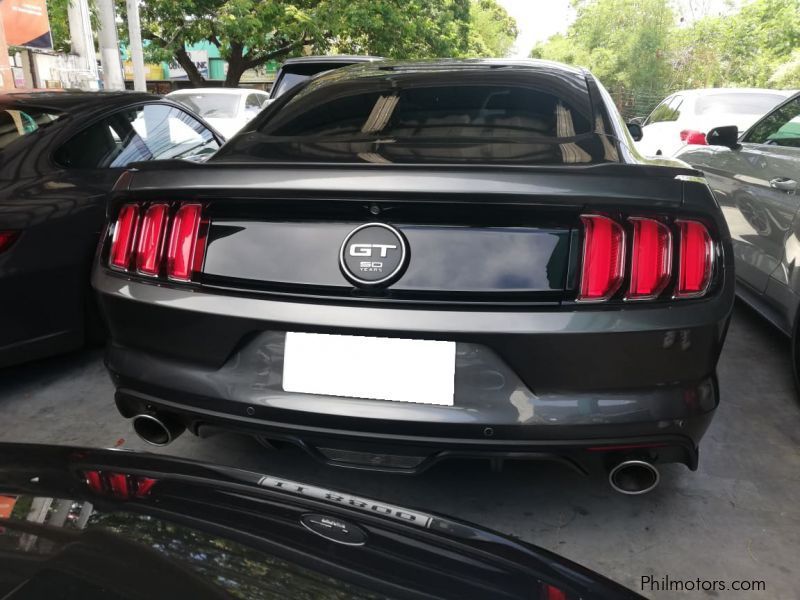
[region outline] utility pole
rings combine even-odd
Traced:
[[[128,26],[128,30],[130,41],[130,49],[134,73],[134,89],[137,91],[146,91],[146,85],[140,22],[138,0],[126,0]]]
[[[13,72],[10,65],[8,46],[6,40],[2,15],[0,12],[0,90],[11,90],[15,88]]]
[[[68,16],[72,53],[78,56],[84,64],[85,71],[88,75],[85,82],[89,89],[98,89],[98,71],[91,26],[89,9],[87,0],[72,0],[68,5]]]
[[[116,26],[116,14],[113,0],[97,0],[100,24],[98,35],[103,71],[104,90],[125,90]]]

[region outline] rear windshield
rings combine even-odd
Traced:
[[[236,118],[240,96],[232,94],[212,93],[198,93],[196,94],[177,94],[171,98],[189,108],[204,118]]]
[[[34,133],[49,126],[61,117],[60,113],[32,107],[26,108],[21,108],[17,106],[5,105],[0,104],[0,150],[4,149],[23,137]]]
[[[736,114],[749,115],[761,115],[767,113],[785,99],[782,95],[765,93],[716,93],[698,97],[695,106],[696,115]]]
[[[563,81],[547,85],[520,85],[508,80],[491,83],[442,84],[431,77],[414,85],[403,85],[402,81],[378,82],[359,79],[349,85],[318,85],[322,79],[313,82],[258,125],[254,141],[247,149],[251,159],[276,160],[280,159],[406,163],[493,163],[562,164],[618,161],[615,143],[606,133],[610,131],[605,117],[594,117],[585,83],[570,86]]]

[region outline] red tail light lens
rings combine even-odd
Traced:
[[[678,282],[675,298],[689,298],[701,296],[705,294],[710,283],[713,269],[714,247],[711,237],[707,229],[703,224],[696,221],[681,220],[676,222],[680,229],[680,244]]]
[[[549,584],[543,584],[542,588],[542,593],[541,597],[545,600],[567,600],[568,598],[567,593],[563,590]]]
[[[119,499],[145,498],[149,495],[158,480],[147,477],[115,472],[93,470],[84,472],[86,485],[96,494],[113,497]]]
[[[14,231],[0,231],[0,253],[6,251],[14,243],[18,236],[18,232]]]
[[[609,299],[619,288],[622,282],[624,274],[625,236],[623,228],[617,223],[609,218],[597,215],[582,215],[581,219],[584,226],[584,240],[582,273],[578,301],[601,301]]]
[[[126,474],[116,473],[108,473],[107,478],[112,495],[122,499],[127,499],[129,496],[128,480]]]
[[[138,273],[153,276],[158,276],[163,251],[165,226],[167,221],[168,209],[167,204],[154,204],[149,207],[142,220],[136,262]]]
[[[125,204],[120,210],[113,232],[109,260],[109,264],[111,268],[119,270],[127,271],[130,265],[139,218],[139,208],[134,204]]]
[[[167,275],[169,279],[180,281],[190,281],[194,268],[198,263],[196,258],[201,217],[201,204],[183,204],[174,216],[167,252]]]
[[[630,285],[626,300],[645,300],[657,298],[669,282],[671,274],[672,250],[672,235],[670,229],[663,223],[654,219],[638,218],[634,217],[629,219],[633,226],[633,235]]]
[[[680,139],[687,144],[700,145],[707,145],[705,133],[695,130],[682,130],[680,133]]]

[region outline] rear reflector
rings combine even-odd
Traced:
[[[695,130],[682,130],[680,133],[680,139],[687,144],[700,145],[707,145],[705,133]]]
[[[138,273],[153,276],[158,276],[163,251],[165,226],[167,221],[168,209],[167,204],[154,204],[148,208],[142,220],[141,229],[137,251],[136,266]]]
[[[707,229],[703,224],[696,221],[680,220],[675,222],[680,229],[680,249],[678,283],[675,295],[676,298],[689,298],[701,296],[705,294],[710,283],[712,274],[714,249],[713,242]]]
[[[0,253],[1,253],[8,249],[14,242],[18,236],[18,232],[14,231],[0,231]]]
[[[671,275],[672,251],[672,235],[668,226],[658,220],[633,217],[629,219],[633,227],[633,234],[630,284],[626,300],[648,300],[657,298],[669,282]]]
[[[126,204],[121,208],[114,228],[109,259],[109,265],[113,268],[119,270],[127,271],[130,265],[139,218],[139,208],[134,204]]]
[[[183,204],[174,216],[167,252],[167,275],[169,279],[180,281],[191,281],[193,266],[196,262],[198,236],[201,220],[201,204]]]
[[[625,235],[622,227],[610,218],[598,215],[582,215],[581,219],[584,226],[584,240],[582,273],[578,301],[600,301],[607,300],[616,293],[622,282],[624,273]]]

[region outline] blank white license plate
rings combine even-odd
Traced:
[[[286,336],[283,377],[283,390],[291,392],[453,406],[455,359],[455,342],[367,337],[288,332]]]

